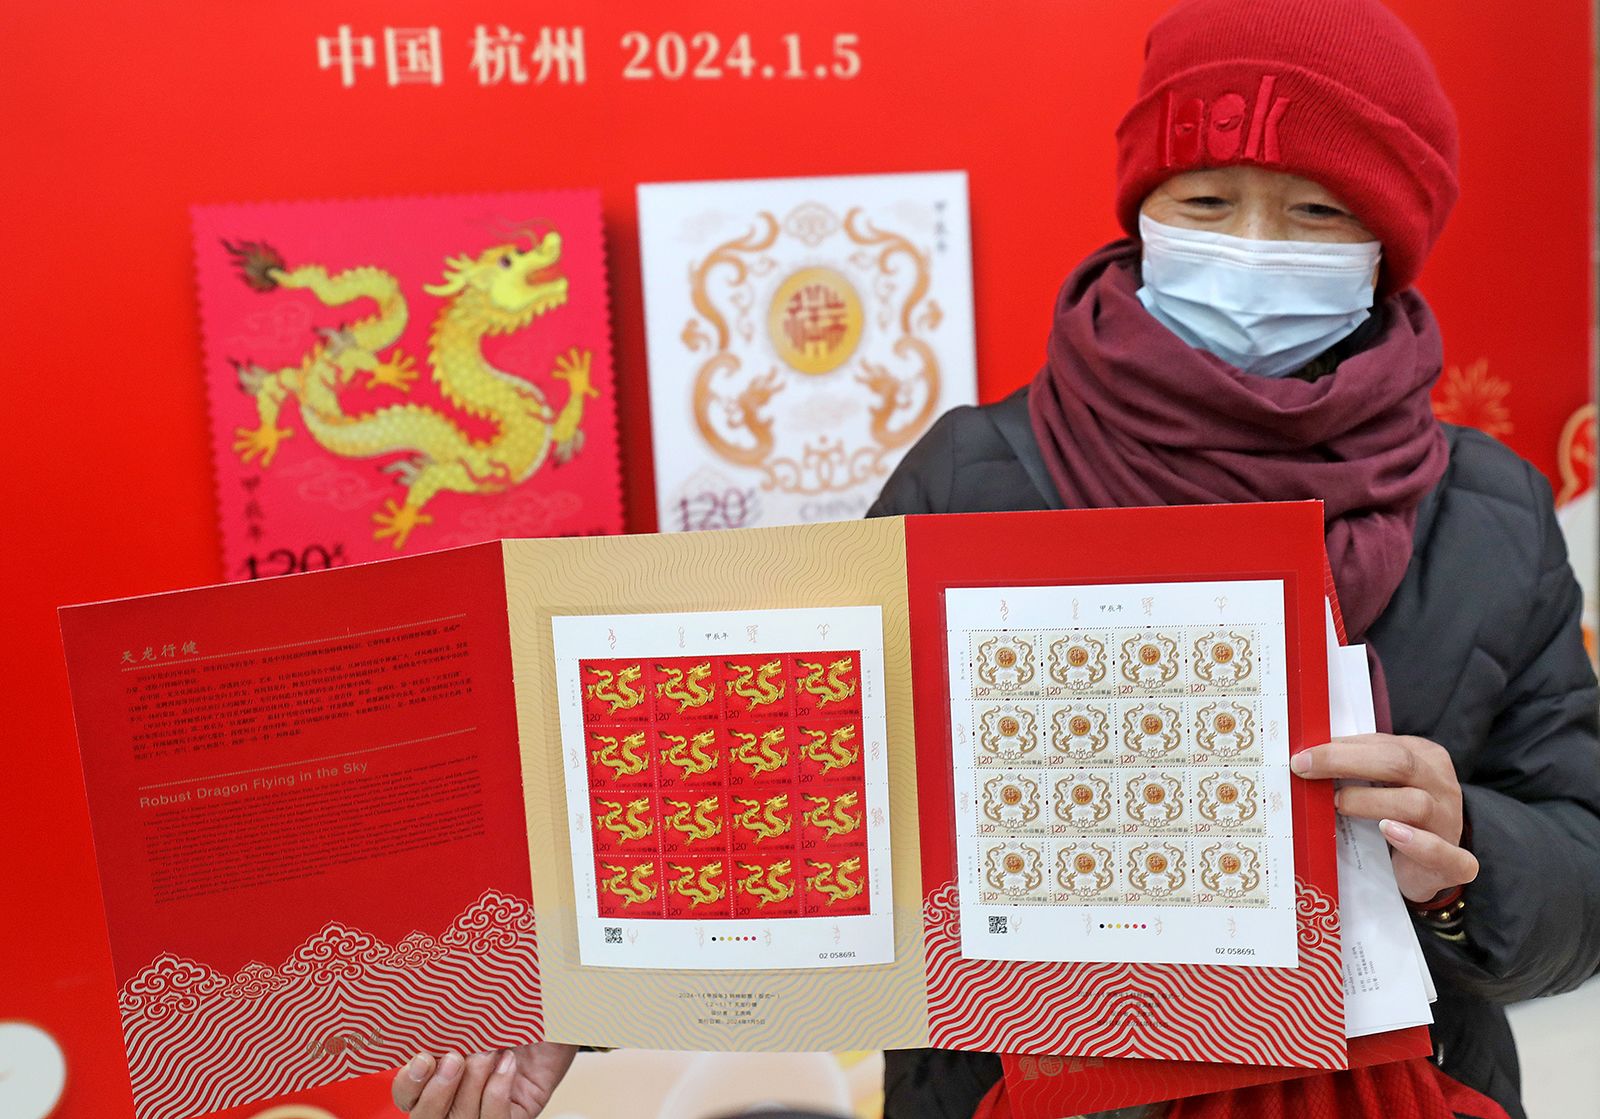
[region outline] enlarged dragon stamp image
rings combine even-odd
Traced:
[[[229,579],[257,578],[515,536],[587,535],[622,531],[620,485],[606,282],[597,193],[569,191],[502,195],[196,207],[193,226],[220,517]]]
[[[642,185],[638,190],[639,227],[659,523],[663,532],[852,519],[863,515],[888,474],[941,412],[976,399],[966,179],[962,172]]]

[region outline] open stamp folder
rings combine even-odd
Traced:
[[[596,1045],[758,1050],[938,1047],[1330,1069],[1348,1064],[1331,787],[1288,777],[1289,754],[1327,739],[1329,714],[1321,508],[1302,504],[936,516],[686,535],[506,541],[362,566],[64,609],[62,621],[135,1097],[143,1119],[185,1116],[399,1064],[418,1049],[474,1050],[543,1038]]]

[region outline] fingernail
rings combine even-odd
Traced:
[[[447,1053],[440,1062],[439,1071],[440,1077],[446,1080],[453,1079],[463,1066],[462,1058],[453,1053]]]
[[[508,1051],[502,1055],[496,1069],[496,1074],[503,1075],[508,1074],[513,1071],[515,1064],[515,1060],[511,1052]]]
[[[1308,752],[1303,751],[1294,755],[1290,758],[1289,765],[1291,769],[1295,774],[1303,776],[1309,773],[1312,767],[1312,760]]]
[[[413,1057],[406,1067],[406,1071],[411,1080],[418,1082],[426,1080],[431,1073],[434,1061],[431,1055],[424,1053],[420,1053]]]
[[[1389,838],[1398,844],[1405,844],[1410,842],[1414,834],[1413,829],[1404,824],[1388,819],[1380,821],[1380,827]]]

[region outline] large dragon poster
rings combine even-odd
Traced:
[[[974,403],[976,387],[966,175],[962,172],[642,185],[638,192],[659,526],[664,531],[730,528],[850,519],[862,516],[894,466],[936,417],[953,406]]]
[[[515,536],[590,535],[622,531],[622,515],[606,281],[598,193],[578,190],[500,195],[195,207],[193,225],[220,520],[228,579],[251,579]]]

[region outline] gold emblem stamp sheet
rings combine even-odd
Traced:
[[[815,609],[553,617],[553,625],[580,954],[583,965],[701,969],[834,967],[891,962],[894,955],[889,846],[888,787],[881,614],[877,606]]]
[[[665,532],[856,519],[863,515],[892,468],[938,415],[956,405],[974,403],[976,388],[966,175],[962,172],[641,185],[638,200],[659,526]]]
[[[946,594],[963,955],[971,958],[1293,966],[1296,962],[1293,851],[1289,788],[1283,587],[1277,580],[950,589]]]

